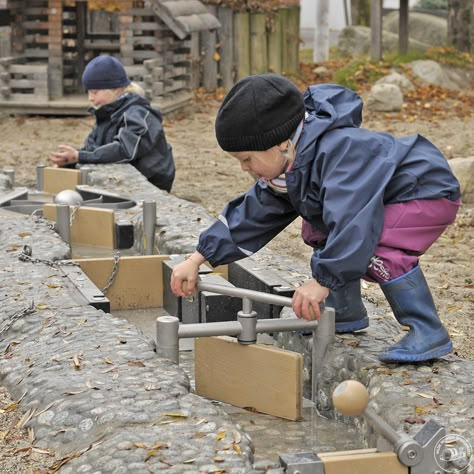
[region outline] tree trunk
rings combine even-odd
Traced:
[[[448,0],[448,43],[460,51],[469,52],[473,51],[474,47],[474,0]]]

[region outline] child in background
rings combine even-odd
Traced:
[[[379,283],[399,323],[410,327],[410,332],[378,356],[383,362],[414,362],[437,358],[452,351],[452,342],[438,315],[428,286],[417,260],[454,220],[461,202],[459,185],[446,160],[436,147],[419,135],[401,138],[360,128],[363,102],[354,92],[339,85],[324,84],[309,86],[304,95],[285,77],[273,74],[264,74],[244,78],[234,85],[221,104],[215,123],[218,144],[240,162],[242,170],[258,176],[258,180],[248,192],[229,202],[220,218],[200,235],[196,252],[173,269],[170,286],[177,296],[190,296],[194,291],[200,264],[207,261],[213,266],[234,262],[258,251],[298,216],[304,219],[303,237],[314,249],[311,260],[312,280],[296,289],[291,304],[297,317],[311,319],[310,309],[320,318],[319,302],[336,309],[336,332],[350,332],[366,328],[369,322],[360,291],[360,278]]]
[[[122,64],[115,57],[103,55],[95,58],[87,64],[82,77],[82,83],[92,105],[91,113],[95,115],[96,121],[95,125],[85,142],[84,147],[78,150],[68,145],[59,145],[59,151],[50,153],[50,161],[60,167],[73,166],[77,163],[83,164],[128,163],[132,164],[153,184],[159,188],[170,192],[175,175],[175,168],[171,146],[167,143],[162,125],[162,115],[158,109],[152,108],[148,100],[142,96],[143,92],[138,85],[130,81]]]

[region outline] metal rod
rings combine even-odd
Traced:
[[[196,285],[198,290],[203,291],[208,291],[225,295],[250,299],[254,301],[282,306],[291,306],[291,298],[278,295],[275,295],[252,290],[203,282],[199,281]]]
[[[318,388],[318,376],[321,372],[322,365],[325,359],[328,347],[334,341],[335,335],[335,312],[334,308],[326,307],[322,313],[319,321],[318,321],[318,329],[313,331],[312,342],[312,401],[316,403]]]
[[[70,228],[71,230],[70,219],[70,210],[69,205],[65,204],[58,204],[56,207],[56,229],[59,234],[65,243],[70,245],[71,241],[71,233]]]
[[[237,321],[228,321],[226,322],[203,323],[189,324],[180,324],[178,333],[180,338],[206,337],[223,335],[232,336],[238,336],[242,330],[241,324]]]
[[[153,255],[154,251],[155,236],[156,220],[156,201],[152,200],[143,201],[143,228],[144,242],[143,249],[144,255]]]
[[[319,323],[315,320],[309,321],[302,319],[261,319],[257,321],[257,333],[283,332],[287,331],[308,330],[313,330],[317,328]]]
[[[44,170],[46,166],[47,165],[41,164],[36,166],[36,187],[37,191],[43,191],[44,189]]]

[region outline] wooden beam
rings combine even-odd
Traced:
[[[399,10],[399,54],[407,54],[408,50],[409,26],[409,9],[408,0],[399,0],[400,7]]]
[[[292,420],[298,420],[302,418],[303,362],[303,355],[273,347],[257,344],[243,345],[233,338],[223,336],[199,338],[195,339],[195,375],[196,393],[207,398],[222,401],[238,407],[247,408],[279,417]]]

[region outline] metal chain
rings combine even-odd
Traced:
[[[38,263],[42,263],[52,267],[63,266],[78,266],[78,263],[70,260],[58,260],[54,261],[45,259],[41,259],[32,257],[32,249],[30,244],[24,245],[21,253],[18,257],[20,261],[33,263],[34,264]]]
[[[37,209],[31,213],[31,217],[33,218],[35,223],[41,223],[45,224],[48,227],[53,230],[55,229],[55,224],[54,222],[49,220],[38,214],[38,213],[43,211],[41,209]]]
[[[70,226],[72,226],[72,225],[77,211],[80,207],[79,203],[78,205],[74,205],[70,216]]]
[[[120,255],[120,251],[119,253],[118,251],[114,253],[114,265],[111,274],[107,283],[103,289],[102,288],[102,293],[105,295],[113,283],[115,278],[118,271]]]
[[[32,299],[30,306],[14,313],[10,316],[5,324],[0,330],[0,336],[5,332],[10,329],[10,328],[16,321],[25,316],[33,313],[37,311],[36,310],[34,305],[34,301]]]

